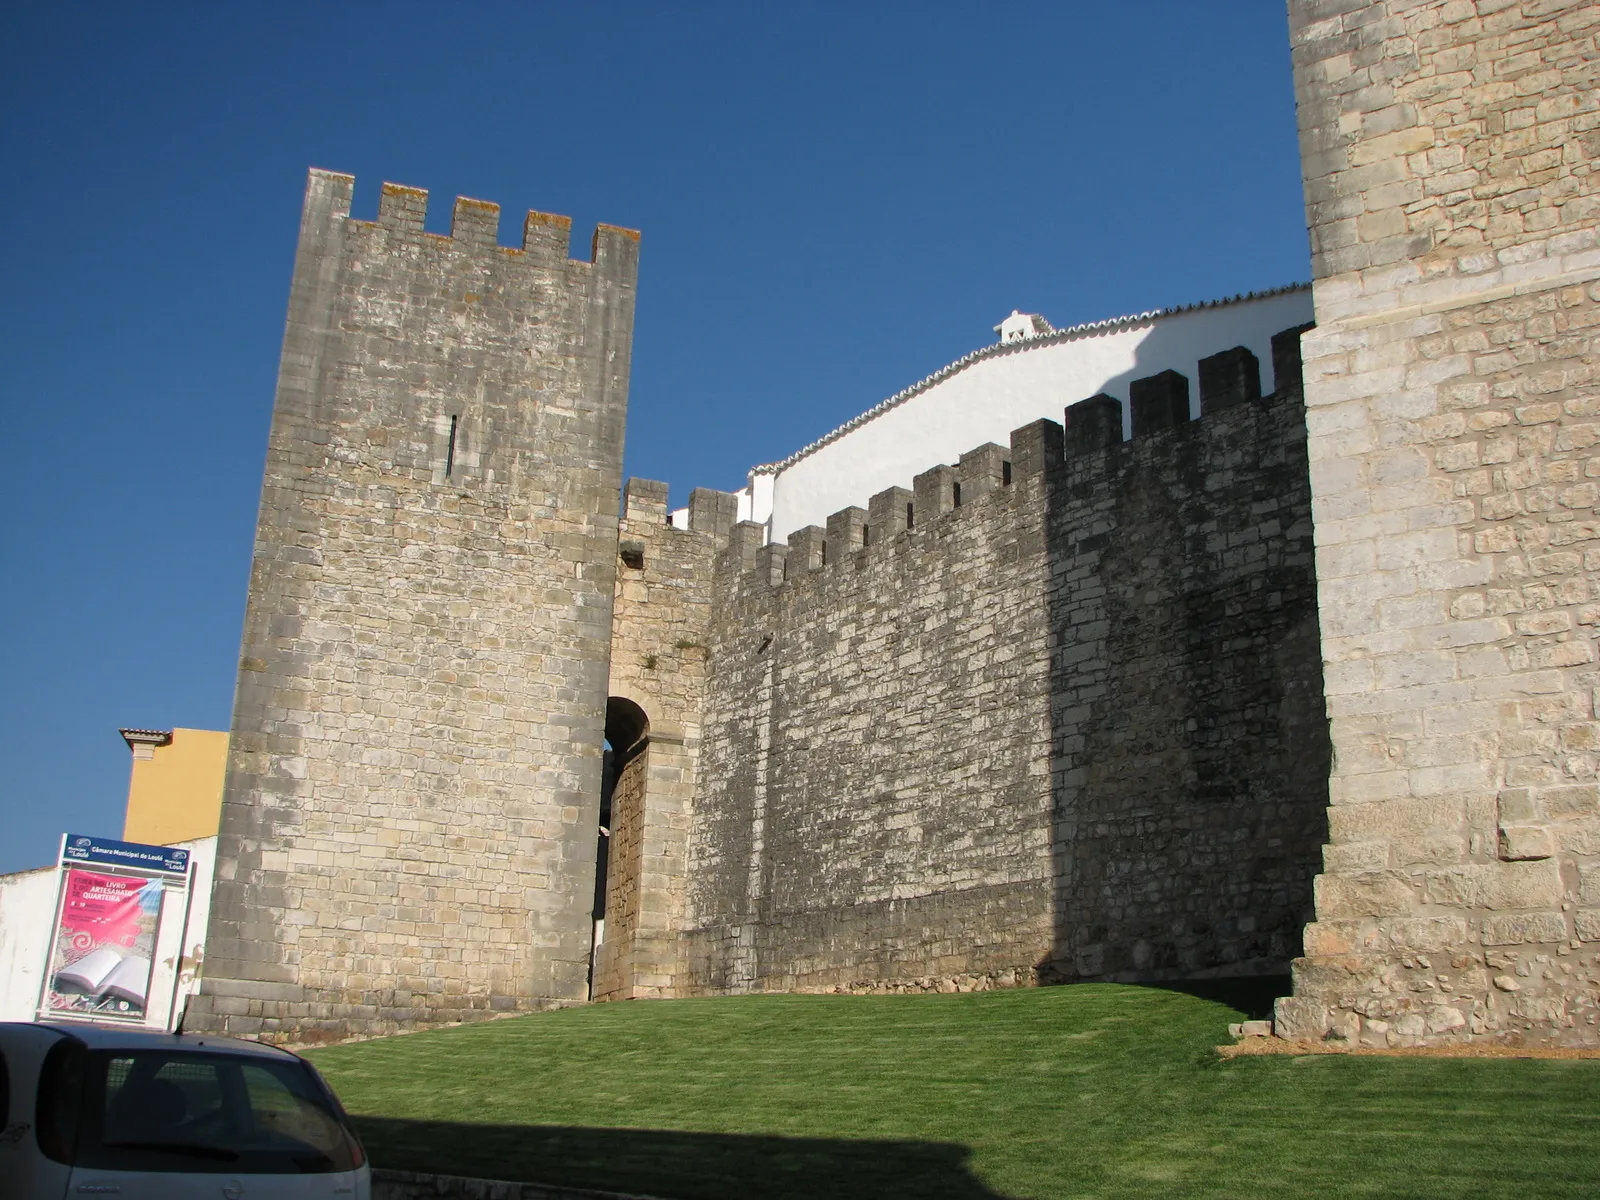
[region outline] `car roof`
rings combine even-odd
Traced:
[[[37,1022],[33,1026],[78,1039],[94,1050],[177,1050],[235,1054],[286,1061],[298,1061],[297,1056],[273,1046],[234,1038],[204,1034],[179,1034],[102,1024],[71,1022]]]

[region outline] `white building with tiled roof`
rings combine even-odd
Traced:
[[[1310,286],[1296,286],[1188,307],[1148,312],[1057,330],[1039,315],[1014,312],[995,328],[1000,341],[968,354],[781,461],[753,468],[739,503],[739,518],[767,524],[769,539],[781,541],[797,528],[824,524],[828,515],[892,486],[909,487],[913,476],[987,442],[1006,443],[1011,431],[1042,417],[1060,421],[1066,406],[1102,392],[1127,402],[1129,381],[1172,369],[1193,379],[1199,359],[1241,345],[1252,351],[1270,375],[1272,335],[1313,320]],[[1191,405],[1198,405],[1198,390],[1191,388]],[[1270,377],[1262,381],[1264,392],[1272,388]]]

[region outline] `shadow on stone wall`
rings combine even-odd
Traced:
[[[822,1139],[611,1128],[487,1125],[358,1117],[353,1118],[375,1167],[491,1179],[515,1180],[688,1200],[741,1200],[754,1195],[776,1200],[836,1196],[961,1200],[1006,1199],[987,1188],[966,1167],[971,1150],[959,1144],[900,1141]]]
[[[1053,953],[1038,968],[1043,983],[1102,978],[1131,981],[1285,973],[1312,912],[1312,883],[1326,836],[1326,792],[1330,753],[1323,699],[1303,412],[1299,386],[1298,329],[1273,339],[1279,390],[1260,399],[1254,357],[1240,350],[1201,367],[1205,418],[1189,422],[1188,381],[1172,373],[1132,384],[1134,439],[1120,443],[1120,406],[1105,396],[1068,409],[1065,462],[1049,488],[1047,527],[1052,644],[1052,765],[1055,921]]]

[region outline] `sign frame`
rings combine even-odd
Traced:
[[[172,1029],[179,995],[183,948],[192,907],[195,864],[191,852],[183,847],[155,846],[70,833],[62,834],[57,862],[57,894],[35,1013],[37,1020],[52,1022],[107,1023],[135,1027]],[[92,1010],[74,1011],[50,1006],[56,975],[68,964],[61,960],[70,875],[75,872],[92,872],[97,875],[156,884],[159,890],[151,934],[150,967],[143,1004],[137,1013]],[[181,914],[171,971],[162,969],[157,949],[172,915]],[[158,982],[171,988],[164,1021],[154,1022],[150,1001],[156,995]]]

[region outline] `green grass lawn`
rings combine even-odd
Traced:
[[[319,1050],[310,1053],[355,1116],[375,1165],[694,1198],[856,1196],[908,1197],[1215,1196],[1593,1197],[1600,1194],[1600,1061],[1316,1057],[1220,1060],[1211,1049],[1261,994],[1218,988],[1213,997],[1120,985],[1082,985],[986,993],[895,997],[763,996],[606,1004]]]

